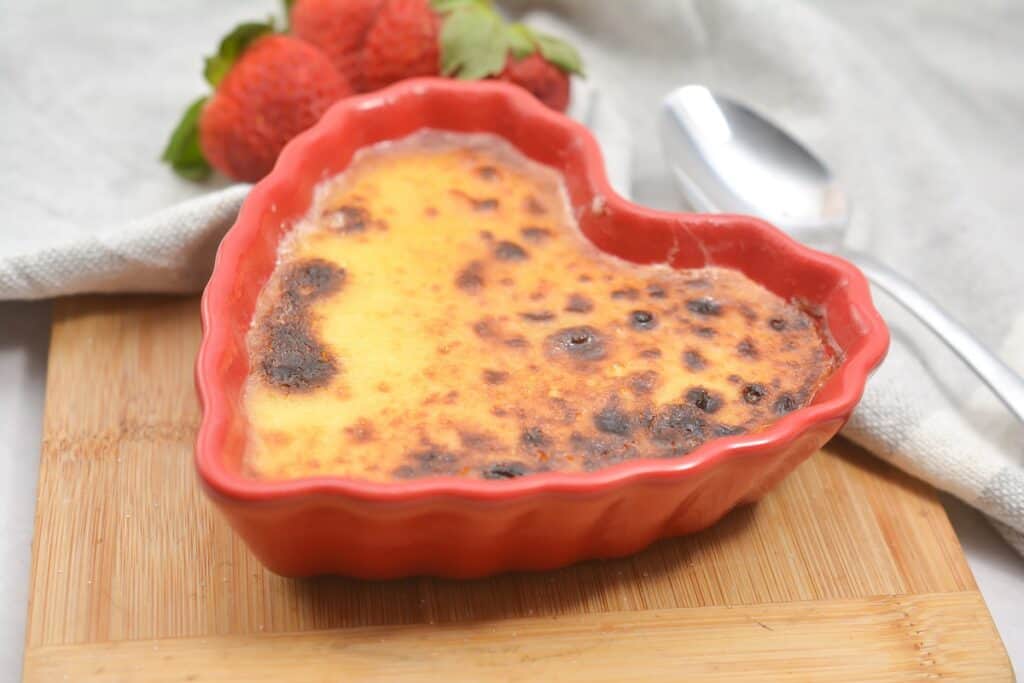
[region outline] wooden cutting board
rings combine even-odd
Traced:
[[[712,529],[688,538],[668,540],[628,559],[587,563],[550,573],[507,575],[467,583],[426,578],[380,583],[342,579],[288,580],[266,573],[204,499],[192,468],[192,445],[199,417],[191,370],[200,334],[196,298],[89,297],[57,301],[52,336],[24,672],[27,681],[294,681],[415,680],[627,681],[632,680],[887,681],[943,678],[991,682],[1012,680],[1009,661],[943,509],[931,489],[838,440],[812,458],[759,504],[735,511]]]

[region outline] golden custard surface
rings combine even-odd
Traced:
[[[758,429],[810,401],[835,362],[811,317],[733,270],[714,268],[676,272],[664,266],[636,267],[599,253],[578,232],[558,173],[527,160],[498,137],[427,132],[361,151],[345,173],[322,184],[309,215],[284,240],[276,270],[260,296],[249,342],[251,370],[244,401],[250,432],[245,466],[252,477],[279,478],[332,474],[380,481],[435,475],[505,479],[545,470],[587,471],[635,457],[681,457],[709,439]]]

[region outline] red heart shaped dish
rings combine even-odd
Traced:
[[[545,107],[523,90],[505,83],[418,79],[340,102],[283,150],[272,172],[254,187],[221,244],[202,302],[203,339],[195,369],[203,414],[194,457],[204,488],[262,563],[283,576],[334,574],[380,579],[423,574],[465,578],[515,570],[547,570],[585,559],[630,554],[660,538],[703,530],[735,506],[756,500],[838,432],[862,395],[867,377],[885,355],[889,336],[861,273],[844,260],[806,248],[764,222],[747,216],[671,213],[639,207],[610,188],[597,144],[583,126]]]

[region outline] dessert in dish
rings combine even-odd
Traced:
[[[250,368],[243,406],[249,426],[245,457],[246,475],[271,480],[328,474],[382,482],[443,475],[502,480],[545,471],[589,471],[639,457],[683,457],[707,441],[757,431],[810,402],[838,361],[815,317],[734,270],[717,267],[683,270],[630,264],[599,252],[579,233],[559,173],[527,159],[497,136],[425,131],[360,150],[345,172],[320,184],[309,213],[281,240],[276,268],[260,294],[248,340]]]

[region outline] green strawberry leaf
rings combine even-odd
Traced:
[[[508,51],[508,40],[503,21],[495,11],[474,3],[459,8],[449,14],[444,22],[440,37],[442,51],[441,66],[444,75],[466,80],[479,79],[499,73],[504,67]]]
[[[221,41],[217,53],[205,59],[204,77],[215,89],[217,86],[251,42],[257,38],[275,31],[273,18],[264,23],[253,22],[241,24],[232,31]]]
[[[211,168],[202,153],[199,144],[198,121],[207,98],[201,97],[189,106],[180,122],[173,132],[162,155],[162,160],[170,164],[175,172],[189,180],[200,181],[206,179],[210,174]]]
[[[520,59],[533,54],[537,49],[537,41],[534,32],[526,25],[519,23],[515,23],[507,26],[506,33],[506,39],[510,50],[515,58]]]
[[[546,34],[536,33],[535,38],[541,55],[548,61],[567,73],[584,75],[583,69],[582,58],[576,49],[568,43],[562,40]]]

